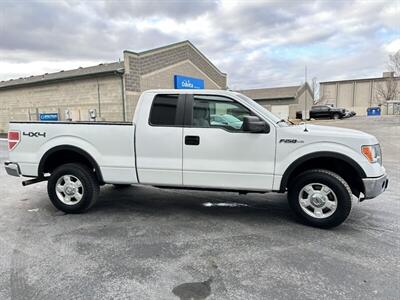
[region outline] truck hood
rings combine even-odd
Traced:
[[[333,142],[342,144],[359,149],[359,146],[364,145],[370,145],[377,144],[378,140],[374,136],[358,130],[349,129],[330,126],[326,126],[307,124],[308,125],[301,124],[303,125],[297,125],[286,127],[282,127],[278,129],[278,138],[282,139],[283,138],[296,138],[305,142]],[[306,127],[307,131],[304,131]]]

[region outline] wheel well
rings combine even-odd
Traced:
[[[40,162],[39,167],[39,176],[43,175],[46,173],[51,173],[58,167],[64,164],[69,163],[76,163],[84,165],[94,172],[99,182],[101,183],[103,182],[101,172],[99,167],[92,157],[84,151],[80,149],[75,147],[65,146],[61,146],[52,149],[45,153]]]
[[[351,163],[340,158],[334,157],[317,157],[315,158],[307,159],[294,167],[289,174],[284,174],[281,185],[281,190],[286,190],[287,187],[290,186],[292,180],[299,174],[305,171],[312,169],[323,169],[328,170],[334,172],[343,178],[349,185],[351,189],[353,194],[358,197],[361,191],[364,193],[364,186],[362,181],[362,177],[364,177],[356,167]]]

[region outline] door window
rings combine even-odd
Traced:
[[[150,114],[149,124],[155,126],[176,126],[177,122],[178,95],[156,95],[153,102]]]
[[[327,106],[321,106],[320,109],[320,111],[325,112],[329,111],[329,107]]]
[[[252,115],[249,110],[240,104],[228,98],[208,95],[194,95],[192,127],[209,128],[223,128],[230,131],[242,131],[243,117]]]

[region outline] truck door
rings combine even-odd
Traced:
[[[183,115],[185,99],[185,95],[171,94],[156,94],[152,100],[148,101],[142,101],[142,106],[137,110],[139,114],[135,136],[136,154],[136,163],[139,181],[144,184],[167,185],[172,185],[177,186],[182,185],[182,146],[183,124]]]
[[[231,189],[272,190],[273,181],[275,150],[275,129],[272,125],[270,133],[251,133],[242,131],[242,121],[244,116],[254,115],[250,110],[235,100],[224,96],[210,95],[188,95],[185,110],[185,126],[183,130],[183,186]],[[221,119],[225,121],[216,121]]]

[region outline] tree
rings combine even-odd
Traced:
[[[391,71],[395,72],[395,74],[396,76],[400,76],[400,50],[399,50],[394,54],[389,55],[389,59],[388,66]]]
[[[378,104],[381,105],[385,103],[390,100],[397,100],[398,97],[400,97],[400,83],[399,85],[400,78],[395,76],[400,76],[400,49],[395,54],[389,55],[388,68],[389,66],[390,71],[394,72],[395,75],[393,76],[385,78],[385,81],[378,84],[376,88],[376,95],[378,100]]]
[[[385,81],[378,84],[376,90],[376,95],[378,99],[378,104],[381,105],[385,103],[390,100],[395,100],[400,95],[399,86],[399,78],[390,77],[385,80]]]

